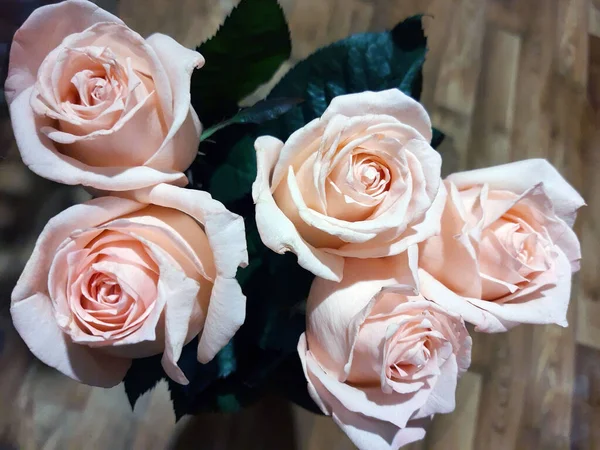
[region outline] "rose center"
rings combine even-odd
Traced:
[[[384,161],[377,157],[372,155],[360,155],[353,155],[352,165],[355,179],[360,183],[364,192],[370,195],[379,195],[389,190],[389,185],[391,177],[390,172]]]
[[[107,48],[90,47],[83,50],[72,51],[73,65],[81,69],[72,74],[70,87],[63,98],[63,106],[68,110],[75,110],[80,114],[88,115],[94,111],[98,113],[107,108],[127,92],[128,79],[126,70],[116,59],[115,55]]]

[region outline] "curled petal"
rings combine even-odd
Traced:
[[[94,386],[105,387],[113,387],[122,381],[131,364],[129,359],[116,357],[96,351],[88,347],[76,344],[60,329],[55,320],[51,299],[44,294],[39,292],[12,304],[10,309],[13,322],[16,329],[34,355],[46,364],[58,370],[77,381]]]
[[[206,192],[184,189],[169,185],[163,184],[148,189],[129,193],[137,200],[180,210],[204,225],[215,263],[216,274],[204,327],[198,347],[198,357],[201,362],[205,363],[211,360],[219,350],[227,344],[244,321],[246,300],[235,278],[238,267],[245,267],[248,263],[248,259],[243,218],[230,212],[219,202],[215,200]]]
[[[549,162],[543,159],[530,159],[497,166],[452,174],[447,179],[461,189],[476,185],[487,183],[491,189],[508,190],[520,195],[541,182],[544,188],[553,204],[556,214],[571,227],[574,223],[577,210],[586,203],[579,194],[558,172]]]
[[[36,9],[14,35],[11,48],[9,69],[4,90],[9,106],[21,93],[35,84],[39,67],[48,54],[61,43],[64,38],[74,33],[78,33],[95,24],[102,22],[123,23],[120,19],[100,8],[90,1],[78,0],[70,0],[56,4],[44,6]]]
[[[32,86],[19,94],[10,105],[10,112],[14,133],[23,161],[32,171],[41,176],[64,184],[89,186],[104,191],[125,191],[154,185],[161,182],[175,184],[183,186],[188,182],[184,174],[176,171],[160,171],[147,166],[125,167],[102,167],[90,166],[63,154],[58,151],[54,142],[39,130],[52,126],[52,119],[35,115],[29,104]]]
[[[292,250],[298,257],[298,264],[321,278],[337,281],[341,280],[344,261],[341,257],[328,254],[321,250],[315,248],[302,239],[293,223],[284,215],[275,202],[270,185],[270,174],[274,167],[279,153],[283,146],[283,142],[271,137],[262,137],[256,140],[255,146],[257,154],[257,177],[252,189],[253,198],[256,205],[256,220],[259,233],[264,244],[272,250],[281,254]]]
[[[430,118],[421,104],[397,89],[391,89],[386,91],[374,92],[367,91],[356,94],[345,95],[334,98],[322,117],[323,120],[329,120],[333,115],[340,114],[350,117],[355,116],[361,116],[371,114],[385,114],[394,117],[400,122],[408,125],[412,127],[416,130],[430,143],[432,135]]]

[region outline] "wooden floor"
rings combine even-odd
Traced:
[[[354,32],[383,29],[414,13],[426,12],[430,49],[425,76],[424,101],[436,126],[449,135],[442,148],[446,172],[534,157],[548,158],[582,193],[588,204],[576,225],[583,247],[584,260],[573,290],[569,328],[521,326],[504,335],[475,335],[473,369],[460,381],[456,412],[433,419],[426,441],[410,448],[445,450],[575,449],[582,450],[600,449],[600,205],[600,44],[600,0],[281,0],[292,29],[293,58],[283,71],[318,47]],[[8,317],[8,295],[41,225],[59,209],[82,197],[78,190],[60,188],[32,176],[20,165],[5,117],[0,119],[0,148],[9,150],[7,159],[0,164],[0,350],[0,449],[192,449],[338,450],[354,448],[328,418],[316,418],[279,400],[269,399],[237,416],[208,415],[186,419],[175,425],[164,384],[145,396],[131,413],[121,386],[107,391],[78,385],[34,360],[11,327]],[[145,35],[158,30],[172,35],[191,47],[215,31],[236,0],[105,0],[134,28]]]

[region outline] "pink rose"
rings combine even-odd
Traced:
[[[453,314],[417,293],[416,266],[416,248],[412,248],[400,256],[369,260],[347,259],[344,270],[344,277],[341,284],[316,278],[308,297],[306,333],[300,337],[298,350],[308,382],[309,393],[322,411],[333,419],[361,450],[382,450],[395,449],[424,437],[423,422],[435,413],[448,413],[454,409],[457,379],[470,365],[471,339],[460,316]]]
[[[429,117],[421,105],[398,90],[345,95],[334,98],[322,117],[314,120],[291,135],[285,144],[272,137],[262,136],[256,142],[258,173],[253,189],[258,229],[265,245],[277,253],[294,252],[300,265],[319,277],[337,281],[341,279],[345,257],[375,258],[398,254],[415,244],[438,232],[445,194],[440,178],[441,157],[429,144],[432,135]]]
[[[25,164],[38,175],[66,184],[80,184],[106,191],[121,191],[152,186],[163,182],[184,185],[188,182],[183,172],[192,162],[197,154],[201,125],[190,103],[190,79],[192,71],[204,63],[203,57],[197,52],[184,48],[168,36],[156,33],[145,40],[125,25],[121,20],[87,1],[70,0],[36,9],[15,34],[11,50],[9,70],[5,88],[16,140]]]
[[[519,323],[567,325],[566,315],[570,296],[571,274],[579,269],[580,244],[572,228],[577,210],[585,203],[581,197],[546,160],[527,160],[490,168],[458,173],[449,176],[446,183],[449,192],[443,217],[441,234],[429,239],[420,246],[419,265],[424,294],[441,305],[462,315],[465,320],[475,324],[479,331],[494,332],[505,331]]]
[[[39,237],[33,253],[12,294],[11,313],[15,327],[33,353],[44,362],[74,379],[90,385],[109,387],[121,382],[133,359],[163,353],[162,364],[165,371],[173,380],[186,385],[187,379],[177,364],[183,345],[201,332],[198,349],[198,360],[206,364],[231,338],[245,319],[245,298],[235,278],[237,267],[248,264],[243,219],[227,210],[207,193],[162,184],[136,193],[136,201],[117,197],[102,197],[70,208],[51,219]]]

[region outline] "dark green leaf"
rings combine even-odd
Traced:
[[[233,117],[204,130],[201,136],[201,141],[208,138],[218,131],[234,124],[239,124],[250,123],[259,124],[276,118],[290,110],[294,106],[302,102],[302,99],[288,98],[275,98],[260,101],[250,107],[241,110]]]
[[[433,134],[432,138],[431,145],[434,149],[437,149],[445,139],[445,134],[439,130],[435,128],[433,128]]]
[[[205,126],[209,126],[236,112],[238,102],[272,77],[281,64],[290,57],[291,47],[289,32],[283,11],[276,0],[242,0],[227,18],[215,36],[198,47],[198,51],[205,57],[206,63],[204,67],[193,74],[191,86],[193,105]]]
[[[217,168],[214,172],[210,182],[210,192],[214,198],[226,204],[242,198],[250,193],[252,185],[256,177],[256,158],[253,145],[254,141],[251,136],[247,135],[238,142],[230,151],[225,162]]]
[[[151,389],[162,379],[166,377],[161,364],[161,355],[151,357],[138,359],[134,359],[131,366],[124,379],[124,388],[132,409],[133,409],[139,397]]]
[[[420,98],[422,83],[422,70],[426,53],[426,38],[422,29],[421,16],[414,16],[397,25],[393,30],[388,32],[356,34],[319,50],[291,69],[270,93],[269,98],[284,97],[302,97],[305,101],[277,120],[269,123],[264,134],[270,134],[284,140],[293,132],[315,118],[320,117],[335,96],[366,91],[379,91],[396,87],[416,99]]]

